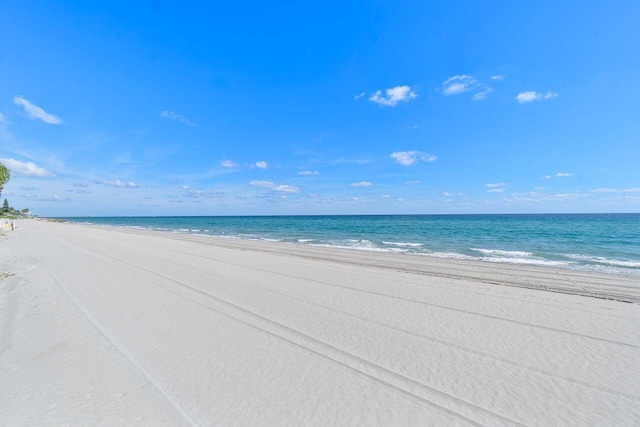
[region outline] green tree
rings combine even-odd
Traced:
[[[3,204],[3,209],[2,207],[3,212],[8,212],[9,210],[9,204],[7,199],[5,197]]]
[[[10,171],[5,165],[0,162],[0,197],[4,186],[9,180],[10,178]]]

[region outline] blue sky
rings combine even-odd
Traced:
[[[92,215],[178,215],[608,212],[640,212],[640,89],[640,4],[636,1],[565,1],[310,2],[294,1],[253,2],[101,1],[67,2],[3,0],[0,7],[0,159],[13,173],[2,194],[13,206],[49,216]]]

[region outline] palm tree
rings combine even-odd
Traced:
[[[5,183],[9,181],[10,177],[10,171],[5,165],[0,162],[0,197]]]

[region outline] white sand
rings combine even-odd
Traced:
[[[342,250],[22,220],[17,230],[0,235],[0,275],[0,294],[0,425],[65,425],[319,425],[414,426],[437,425],[640,425],[640,284],[638,278],[575,273],[570,271]]]

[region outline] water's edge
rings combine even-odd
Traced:
[[[276,241],[285,243],[434,257],[527,265],[536,265],[606,273],[640,276],[640,214],[556,214],[550,215],[538,214],[534,215],[416,215],[372,216],[301,216],[255,217],[75,217],[60,218],[70,222],[145,229],[168,232],[253,240]]]

